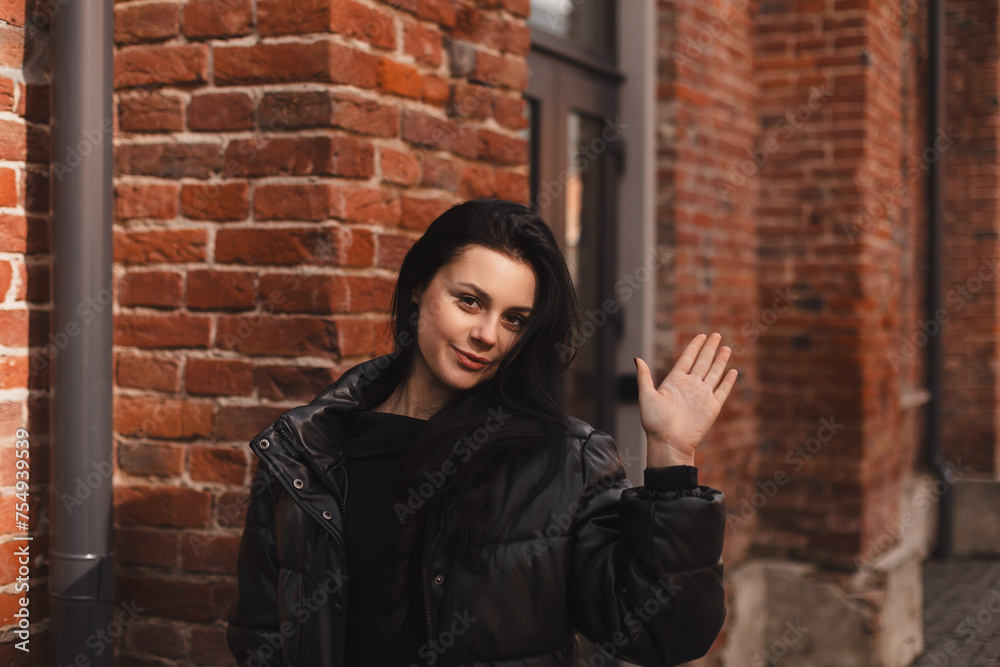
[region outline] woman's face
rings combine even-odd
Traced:
[[[432,386],[426,389],[450,394],[470,388],[495,374],[499,362],[525,327],[535,305],[536,277],[529,264],[479,245],[466,248],[455,260],[440,269],[419,295],[413,298],[420,305],[417,336],[418,348],[416,375]]]

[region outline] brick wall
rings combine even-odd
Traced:
[[[1000,477],[1000,432],[996,407],[1000,394],[998,365],[998,318],[996,262],[1000,216],[1000,199],[998,195],[998,84],[998,7],[996,3],[963,1],[949,2],[946,29],[948,83],[946,114],[955,136],[953,145],[946,155],[946,226],[943,306],[952,316],[944,335],[946,350],[944,381],[943,450],[946,459],[959,459],[976,473],[995,479]]]
[[[48,88],[46,82],[48,14],[40,10],[31,23],[24,2],[0,2],[0,509],[0,588],[0,628],[14,629],[23,611],[18,601],[26,595],[22,586],[28,582],[30,653],[16,649],[13,643],[0,643],[0,663],[12,665],[42,664],[47,654],[44,635],[36,636],[47,617],[47,594],[44,563],[36,559],[47,549],[48,411],[47,361],[58,347],[49,347],[48,328]],[[13,536],[25,533],[15,523],[15,505],[23,502],[17,482],[28,481],[29,526],[32,542],[14,542]],[[16,454],[18,439],[29,441],[29,480],[19,479]],[[30,544],[29,581],[25,583],[16,551]]]
[[[494,196],[525,201],[528,191],[521,93],[527,81],[528,0],[470,1],[193,0],[178,2],[118,2],[115,7],[116,169],[115,451],[118,598],[146,609],[124,634],[120,664],[229,664],[224,615],[233,597],[236,556],[253,462],[245,442],[286,409],[309,400],[348,367],[386,348],[379,334],[397,266],[409,245],[439,212],[459,198]]]
[[[758,194],[757,166],[753,157],[763,152],[757,115],[758,89],[753,76],[754,5],[740,0],[718,0],[714,2],[660,2],[658,23],[657,150],[657,243],[668,245],[676,254],[658,277],[655,330],[657,375],[664,377],[683,348],[697,333],[718,331],[735,353],[730,365],[739,369],[740,379],[718,422],[700,449],[697,461],[703,482],[726,490],[728,499],[750,497],[757,465],[755,435],[758,423],[753,408],[759,386],[754,346],[744,339],[762,326],[757,313],[755,233],[753,216]],[[724,559],[736,563],[749,546],[755,521],[731,521],[727,532]]]

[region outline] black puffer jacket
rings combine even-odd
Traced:
[[[691,482],[693,469],[675,468],[647,469],[647,486],[631,488],[613,438],[575,419],[562,472],[487,548],[502,567],[477,576],[440,549],[442,526],[432,513],[423,558],[428,637],[419,654],[425,665],[568,667],[578,665],[576,631],[616,657],[643,665],[672,665],[702,656],[716,638],[725,616],[721,555],[725,520],[723,493]],[[257,435],[249,445],[261,461],[255,474],[239,556],[238,598],[229,612],[228,643],[239,665],[341,666],[350,596],[343,538],[343,505],[349,487],[338,442],[344,412],[379,404],[392,390],[383,371],[390,361],[384,357],[356,366],[306,406],[294,407]],[[501,478],[497,483],[512,500],[522,484]],[[676,484],[672,477],[687,472],[688,484]],[[473,587],[485,575],[485,587]]]

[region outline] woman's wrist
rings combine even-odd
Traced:
[[[647,449],[647,459],[646,466],[652,468],[673,466],[677,465],[694,466],[694,453],[686,454],[679,452],[675,448],[668,444],[649,441]]]

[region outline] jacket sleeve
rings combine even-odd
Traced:
[[[279,607],[277,598],[278,566],[274,532],[274,481],[263,463],[258,463],[251,487],[245,526],[239,549],[237,577],[237,598],[230,608],[227,632],[227,642],[238,666],[280,666],[282,662],[282,643],[279,628]]]
[[[704,485],[688,489],[676,483],[677,475],[663,475],[667,469],[654,469],[658,481],[674,478],[662,487],[645,486],[632,488],[627,479],[616,444],[608,434],[594,430],[582,446],[583,489],[572,529],[574,543],[568,594],[574,627],[608,654],[648,667],[674,665],[701,657],[708,651],[721,629],[726,613],[721,556],[725,525],[724,495]],[[673,471],[693,480],[692,469]]]

